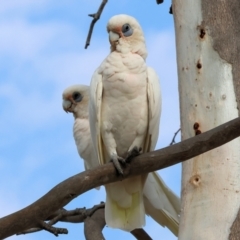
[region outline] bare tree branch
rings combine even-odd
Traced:
[[[163,0],[156,0],[156,3],[159,4],[163,3],[165,1]]]
[[[17,234],[18,235],[23,234],[27,234],[37,232],[43,230],[48,231],[56,236],[59,234],[67,234],[68,230],[64,228],[58,228],[51,226],[55,224],[60,221],[63,222],[80,223],[84,222],[84,231],[86,239],[96,240],[100,239],[104,239],[102,232],[102,230],[106,224],[104,212],[105,204],[104,202],[99,203],[101,204],[96,205],[89,209],[83,208],[78,208],[74,210],[67,210],[63,208],[58,210],[53,214],[46,220],[51,220],[47,223],[41,221],[40,226],[42,227],[32,228]],[[151,240],[150,236],[142,229],[136,229],[132,231],[131,230],[131,234],[136,237],[137,240]]]
[[[96,210],[92,217],[87,217],[85,221],[84,222],[84,232],[86,240],[103,240],[105,239],[102,233],[103,228],[104,228],[106,223],[105,222],[104,210],[103,208],[101,209]]]
[[[44,225],[41,221],[40,226],[42,227],[35,228],[31,228],[27,230],[17,234],[17,235],[31,233],[37,232],[42,230],[46,230],[54,234],[54,235],[63,233],[66,234],[68,233],[66,229],[51,228],[52,226],[53,225],[60,221],[63,222],[80,223],[84,222],[86,218],[91,217],[95,212],[97,210],[105,207],[105,203],[101,202],[100,204],[96,205],[89,209],[83,208],[78,208],[74,210],[69,211],[65,209],[64,208],[60,209],[50,216],[47,220],[51,220],[47,223],[44,222]]]
[[[86,42],[85,47],[86,50],[87,48],[90,44],[92,34],[95,23],[99,20],[103,10],[108,0],[102,0],[102,2],[97,12],[98,13],[92,14],[87,15],[93,18],[93,19],[90,25],[90,26]]]
[[[170,146],[174,144],[175,144],[175,139],[178,133],[180,132],[181,128],[179,128],[174,134],[174,135],[170,144]]]
[[[2,239],[30,228],[39,227],[39,221],[43,221],[59,209],[67,204],[81,194],[93,188],[113,182],[119,181],[128,177],[146,173],[162,169],[187,160],[208,151],[220,146],[240,136],[240,118],[237,118],[211,130],[173,145],[162,149],[140,155],[133,159],[130,164],[123,165],[124,172],[124,176],[120,176],[116,174],[116,171],[112,163],[108,163],[93,169],[81,173],[67,179],[59,184],[38,200],[24,209],[4,217],[0,219],[0,239]]]
[[[55,223],[51,224],[51,222],[47,223],[43,221],[39,221],[39,226],[41,227],[31,228],[20,233],[15,234],[18,235],[33,233],[36,232],[43,230],[44,230],[48,231],[56,236],[58,236],[58,234],[68,234],[68,230],[64,228],[59,228],[51,226]]]
[[[43,221],[39,221],[39,226],[40,224],[41,228],[55,235],[56,236],[58,236],[58,234],[68,234],[68,230],[64,228],[60,228],[52,227],[52,226],[48,224]]]

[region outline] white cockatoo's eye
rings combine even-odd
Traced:
[[[79,102],[81,101],[83,97],[82,96],[79,92],[75,92],[72,94],[72,99],[73,97],[74,101]]]
[[[125,37],[128,37],[132,35],[133,34],[133,30],[129,24],[127,23],[128,24],[124,24],[122,27],[122,32]]]

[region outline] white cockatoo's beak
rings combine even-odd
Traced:
[[[110,42],[114,42],[118,41],[120,37],[119,34],[115,33],[116,32],[109,31],[109,38]]]
[[[62,104],[64,111],[66,111],[68,114],[70,107],[71,109],[72,102],[68,100],[63,100]]]

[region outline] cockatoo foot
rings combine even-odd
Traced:
[[[126,163],[128,163],[135,157],[141,154],[142,148],[140,147],[139,149],[136,145],[132,150],[129,151],[125,160]]]
[[[126,164],[125,159],[123,159],[123,158],[116,155],[112,155],[111,160],[109,161],[113,162],[113,164],[117,171],[120,175],[123,175],[123,171],[121,166],[120,163],[124,165]]]

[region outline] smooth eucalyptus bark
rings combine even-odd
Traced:
[[[240,0],[219,0],[215,1],[201,0],[173,0],[173,9],[175,25],[179,84],[181,123],[182,136],[183,140],[213,128],[238,116],[237,100],[239,103],[239,68],[240,32],[239,28],[240,14]],[[196,157],[190,161],[184,162],[182,166],[182,201],[179,236],[179,240],[205,239],[229,239],[231,228],[238,214],[240,203],[240,140],[238,138],[225,145]]]

